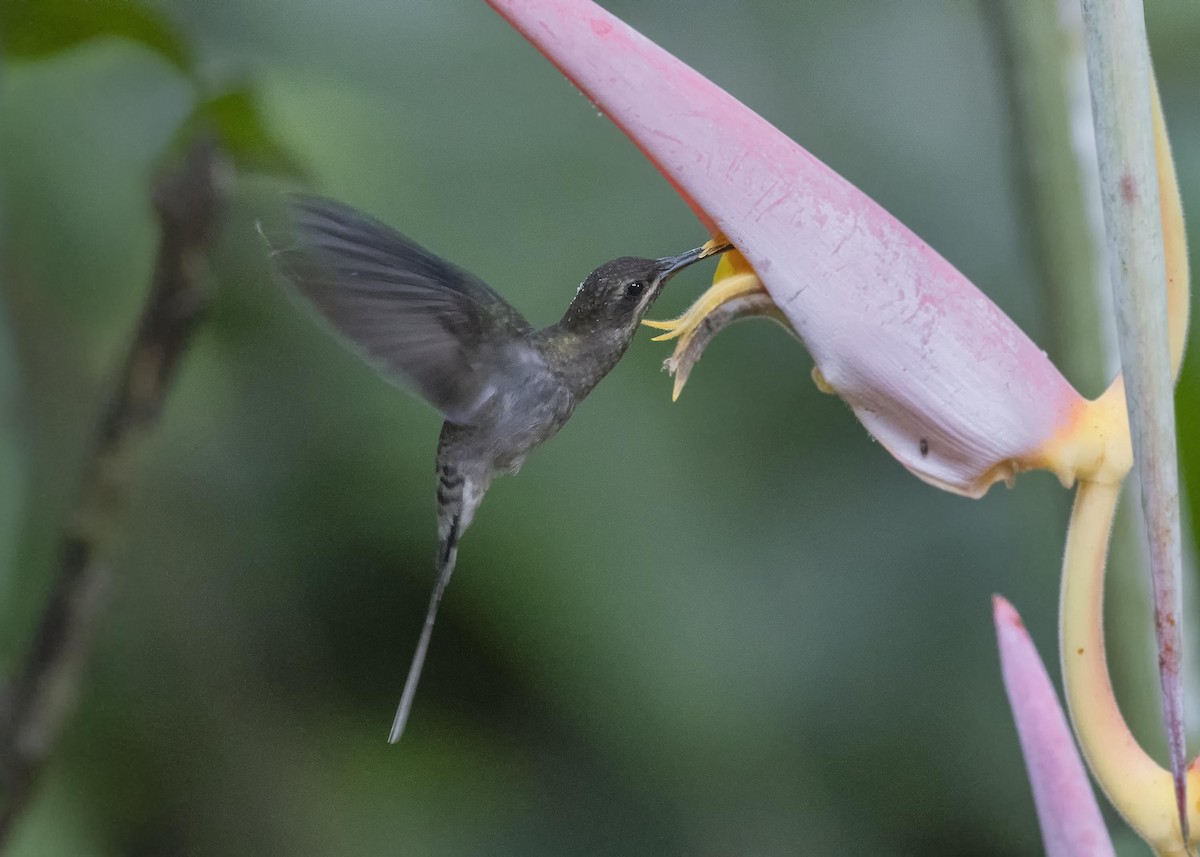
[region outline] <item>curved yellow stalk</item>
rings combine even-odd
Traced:
[[[1081,480],[1072,514],[1064,561],[1060,619],[1064,683],[1068,708],[1084,754],[1100,786],[1128,823],[1163,857],[1188,854],[1181,838],[1171,774],[1148,756],[1128,729],[1114,697],[1106,661],[1103,631],[1103,588],[1108,538],[1120,488],[1120,482]],[[1200,814],[1194,804],[1188,808],[1193,847],[1197,841],[1196,831],[1200,831]],[[1200,795],[1200,776],[1193,765],[1188,772],[1188,794]]]
[[[1167,289],[1168,329],[1172,377],[1177,380],[1184,354],[1189,316],[1190,292],[1189,265],[1181,198],[1158,90],[1156,82],[1152,90],[1152,117],[1163,235]]]

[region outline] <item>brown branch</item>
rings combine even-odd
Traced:
[[[134,457],[159,414],[183,354],[207,304],[204,250],[215,232],[221,211],[217,180],[218,158],[215,144],[207,139],[195,142],[177,167],[154,184],[152,198],[160,229],[160,244],[149,293],[114,391],[106,405],[82,478],[76,507],[61,540],[57,579],[31,644],[0,701],[0,848],[27,802],[41,772],[75,706],[113,577],[109,561],[136,468]]]

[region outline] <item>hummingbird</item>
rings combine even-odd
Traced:
[[[455,566],[459,544],[494,476],[518,472],[530,451],[558,433],[580,403],[622,358],[639,324],[670,278],[692,264],[730,249],[731,245],[714,241],[680,255],[661,258],[619,257],[598,267],[582,282],[561,320],[539,330],[481,279],[441,258],[381,222],[333,200],[299,193],[289,198],[290,239],[282,246],[269,246],[275,268],[287,287],[309,304],[343,342],[390,382],[415,391],[444,416],[436,456],[438,542],[435,584],[388,740],[398,742],[408,719],[441,600]]]

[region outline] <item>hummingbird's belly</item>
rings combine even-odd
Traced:
[[[568,391],[558,386],[551,388],[535,384],[497,398],[490,425],[479,427],[481,438],[488,448],[485,454],[491,461],[494,472],[514,473],[520,468],[529,452],[556,434],[568,420],[573,410],[574,402]]]

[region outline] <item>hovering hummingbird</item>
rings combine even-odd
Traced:
[[[600,266],[583,281],[561,321],[539,330],[480,279],[442,259],[383,224],[342,204],[319,197],[299,195],[290,198],[291,242],[271,247],[273,262],[286,282],[330,324],[343,341],[388,380],[412,387],[444,416],[436,457],[438,545],[435,585],[388,741],[394,744],[405,729],[440,602],[455,565],[458,544],[495,474],[517,473],[529,452],[558,432],[578,405],[623,356],[641,320],[671,276],[695,262],[731,248],[715,241],[680,255],[657,259],[622,257]]]

